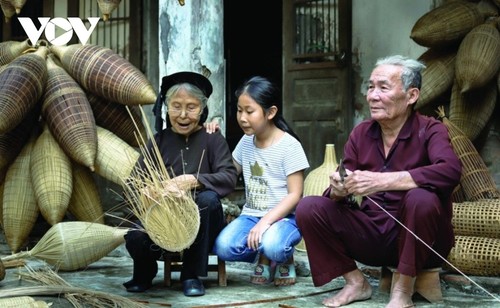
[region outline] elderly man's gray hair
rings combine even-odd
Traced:
[[[410,87],[421,88],[422,80],[421,72],[426,66],[421,62],[417,60],[413,59],[400,55],[394,55],[378,59],[375,65],[375,67],[382,65],[394,65],[402,67],[401,80],[405,91],[407,91]]]

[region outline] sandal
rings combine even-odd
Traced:
[[[292,285],[296,283],[296,273],[294,264],[279,264],[281,265],[277,265],[275,274],[274,278],[274,282],[275,286],[285,286]]]
[[[272,282],[271,269],[270,265],[261,264],[257,264],[254,269],[254,273],[251,276],[251,283],[260,285],[267,284],[271,282]]]

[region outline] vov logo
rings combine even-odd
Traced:
[[[76,34],[81,44],[85,45],[90,37],[90,36],[100,20],[100,17],[89,17],[88,20],[90,23],[89,29],[86,28],[81,18],[73,17],[64,18],[58,17],[54,18],[44,17],[38,17],[41,27],[37,29],[30,17],[17,17],[20,23],[33,46],[37,43],[43,32],[45,32],[45,38],[53,45],[61,46],[66,44],[73,38],[73,32]],[[57,37],[56,36],[56,26],[65,31],[65,32]]]

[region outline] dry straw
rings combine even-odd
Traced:
[[[484,199],[484,200],[469,202],[457,203],[453,203],[453,217],[452,222],[454,229],[455,235],[488,237],[500,239],[500,199]]]
[[[32,148],[30,164],[31,176],[34,191],[38,206],[42,215],[49,224],[53,225],[61,221],[65,216],[73,190],[72,168],[70,160],[54,138],[46,125],[44,129]]]
[[[102,258],[117,247],[124,242],[124,235],[128,232],[129,228],[121,228],[108,226],[103,224],[78,221],[67,221],[58,223],[52,226],[42,237],[33,248],[27,251],[22,251],[2,258],[3,261],[32,257],[40,259],[62,271],[72,271],[81,269]]]
[[[0,134],[5,133],[16,127],[35,106],[43,93],[47,78],[46,57],[48,51],[46,47],[40,47],[34,52],[23,54],[12,61],[0,75]]]
[[[30,159],[33,146],[35,142],[34,136],[26,144],[9,168],[6,175],[3,193],[2,216],[3,221],[2,225],[6,241],[12,252],[18,252],[27,240],[34,226],[39,215],[39,210],[31,181],[30,170]]]
[[[42,115],[45,119],[50,131],[61,147],[73,160],[88,167],[93,171],[97,148],[96,126],[94,116],[86,95],[75,80],[49,56],[47,59],[47,66],[48,76],[45,91],[43,96]]]
[[[454,152],[456,153],[462,164],[462,173],[460,183],[463,189],[466,199],[465,201],[475,201],[483,199],[493,199],[500,198],[500,194],[492,177],[487,167],[471,141],[458,127],[446,118],[444,110],[444,107],[440,106],[437,112],[439,116],[447,128],[450,137]]]
[[[455,244],[447,258],[447,260],[462,272],[469,275],[486,276],[500,276],[500,239],[472,236],[463,236],[457,235],[455,238]],[[443,264],[445,268],[454,271],[447,264]]]
[[[178,252],[188,248],[194,241],[198,233],[200,222],[198,207],[194,201],[189,188],[180,187],[170,176],[163,162],[162,157],[149,126],[146,125],[149,139],[151,140],[151,146],[149,150],[147,143],[144,139],[140,141],[144,167],[136,166],[127,179],[123,183],[125,197],[133,212],[138,218],[153,242],[159,246],[169,251]],[[142,117],[147,120],[141,107]]]
[[[476,26],[484,22],[485,16],[477,9],[477,4],[464,1],[452,1],[447,2],[425,14],[417,20],[411,31],[410,38],[414,40],[417,44],[428,47],[434,47],[449,46],[459,41]]]

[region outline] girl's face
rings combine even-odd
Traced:
[[[201,102],[197,98],[190,95],[188,93],[185,89],[180,89],[177,93],[171,97],[168,103],[168,114],[170,122],[172,126],[172,130],[177,133],[186,136],[188,136],[202,127],[198,125],[202,111]]]
[[[266,129],[268,125],[268,123],[273,117],[266,113],[262,107],[246,93],[243,94],[238,97],[237,112],[237,120],[239,125],[243,131],[247,135],[258,135]]]

